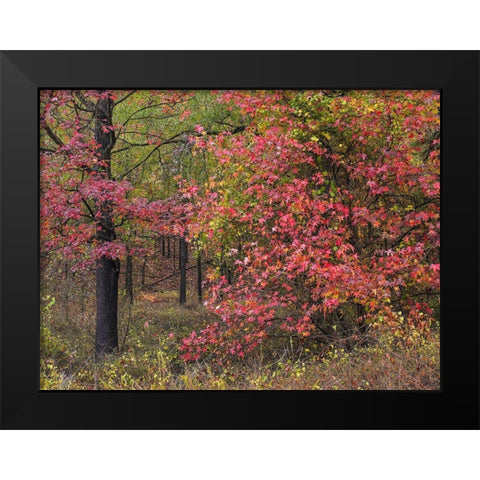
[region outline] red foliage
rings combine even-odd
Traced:
[[[115,259],[125,257],[128,243],[130,254],[147,254],[152,246],[150,239],[156,234],[182,235],[188,221],[190,207],[180,195],[174,195],[166,200],[153,200],[134,192],[134,187],[125,177],[112,175],[112,166],[116,160],[102,160],[98,155],[98,146],[92,137],[90,125],[93,109],[100,98],[118,98],[119,92],[107,91],[99,92],[94,90],[81,92],[81,98],[85,109],[78,109],[78,91],[52,91],[42,90],[41,102],[45,105],[41,111],[41,124],[49,141],[43,140],[44,145],[48,143],[49,147],[42,150],[40,157],[40,182],[41,200],[40,204],[41,248],[45,253],[54,251],[71,261],[72,269],[86,268],[93,265],[96,259],[103,256]],[[189,95],[181,92],[150,92],[149,99],[139,104],[137,108],[148,108],[156,102],[161,104],[163,109],[167,109]],[[111,213],[116,237],[112,240],[98,239],[96,234],[106,209]],[[112,131],[118,139],[126,129],[125,124],[104,127],[105,132]],[[146,134],[146,144],[160,144],[155,132]],[[139,235],[145,229],[149,235]]]
[[[233,280],[229,283],[219,269],[210,272],[210,296],[205,304],[222,320],[183,340],[184,359],[195,359],[207,352],[242,356],[263,341],[272,329],[279,328],[300,336],[309,336],[319,324],[328,325],[336,311],[344,313],[353,307],[355,320],[362,324],[382,321],[397,328],[402,315],[419,327],[433,321],[433,312],[426,302],[412,304],[409,299],[418,295],[425,299],[439,291],[439,94],[432,91],[398,92],[351,92],[337,96],[324,92],[234,92],[224,93],[224,100],[240,108],[250,125],[240,135],[224,134],[213,137],[203,136],[197,146],[215,155],[222,169],[196,197],[197,215],[189,230],[207,238],[210,254],[216,254],[231,269]]]
[[[195,124],[188,137],[193,155],[199,152],[217,160],[214,173],[204,184],[178,178],[182,193],[163,200],[143,197],[124,176],[112,174],[109,163],[97,156],[98,148],[91,136],[89,107],[102,98],[120,99],[124,94],[110,91],[82,91],[83,110],[75,103],[75,91],[42,91],[41,125],[49,139],[41,153],[41,235],[43,251],[55,251],[75,260],[77,267],[85,267],[99,257],[122,258],[126,253],[126,237],[131,252],[146,253],[150,245],[135,233],[188,235],[196,240],[218,264],[208,272],[209,296],[205,304],[221,318],[200,332],[194,332],[181,343],[185,359],[194,360],[207,353],[242,356],[254,349],[277,329],[305,338],[320,328],[328,328],[348,317],[360,325],[385,323],[397,329],[404,322],[424,329],[434,320],[440,280],[439,267],[439,93],[434,91],[257,91],[211,92],[214,97],[242,119],[244,128],[211,132],[204,126]],[[158,91],[136,101],[143,110],[157,106],[168,116],[176,103],[191,97],[193,93]],[[106,208],[111,215],[117,238],[111,241],[98,240],[95,232]],[[159,131],[138,132],[146,145],[163,146]],[[118,139],[125,131],[125,123],[104,128]],[[187,108],[178,116],[181,123],[193,114]]]

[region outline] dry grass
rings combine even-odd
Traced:
[[[432,390],[440,388],[439,335],[433,332],[428,339],[421,337],[407,347],[388,333],[377,332],[375,343],[366,347],[355,346],[347,351],[338,346],[325,348],[313,342],[299,344],[293,339],[276,340],[246,359],[233,361],[220,365],[206,360],[188,363],[180,359],[179,340],[192,330],[200,328],[211,316],[191,295],[185,307],[179,307],[176,292],[140,293],[133,308],[127,334],[128,307],[122,300],[119,330],[120,351],[96,363],[93,356],[94,342],[93,304],[83,305],[81,316],[78,302],[70,302],[69,319],[65,321],[65,308],[57,304],[46,306],[42,317],[41,374],[41,389],[154,390],[172,389],[187,390],[220,389],[237,390],[252,389],[305,390]]]

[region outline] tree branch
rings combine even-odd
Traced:
[[[65,145],[64,144],[59,138],[46,123],[45,123],[43,127],[45,131],[48,135],[54,142],[56,144],[61,147]]]
[[[114,104],[115,106],[121,103],[131,96],[132,95],[137,92],[137,90],[133,90],[121,99],[115,102]]]

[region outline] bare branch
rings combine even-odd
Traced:
[[[115,106],[121,103],[131,96],[132,95],[138,91],[136,90],[134,90],[119,100],[114,103]]]

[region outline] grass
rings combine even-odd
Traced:
[[[99,361],[94,358],[94,326],[92,302],[86,308],[83,304],[81,316],[74,301],[69,305],[69,321],[65,320],[65,309],[53,302],[51,297],[45,302],[41,331],[41,388],[48,390],[163,390],[167,389],[186,390],[233,390],[256,389],[303,390],[432,390],[440,388],[439,334],[432,331],[430,338],[419,337],[407,346],[391,335],[381,331],[376,332],[376,341],[368,346],[354,346],[347,351],[339,344],[326,347],[311,341],[301,344],[289,337],[276,339],[246,359],[240,359],[219,365],[208,361],[184,362],[180,357],[179,340],[208,321],[211,314],[196,302],[193,295],[183,308],[178,305],[177,292],[159,292],[138,294],[129,322],[128,306],[122,300],[119,327],[120,351]]]

